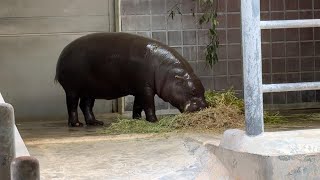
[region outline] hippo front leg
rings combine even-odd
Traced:
[[[146,116],[146,120],[150,122],[156,122],[157,120],[157,119],[155,112],[155,108],[154,99],[155,94],[153,90],[149,87],[147,87],[144,89],[143,102],[143,108],[145,112]]]
[[[143,97],[136,95],[134,99],[133,110],[132,118],[135,119],[141,119],[142,115],[141,115],[143,108]]]

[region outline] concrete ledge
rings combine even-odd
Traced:
[[[40,173],[39,166],[39,162],[36,158],[28,156],[22,156],[17,158],[16,158],[12,161],[11,166],[11,180],[40,180]]]
[[[241,152],[245,152],[254,154],[267,155],[291,155],[311,153],[316,153],[320,152],[320,129],[304,130],[292,131],[270,132],[266,132],[261,135],[253,137],[247,136],[244,131],[235,129],[226,130],[220,142],[220,147]]]
[[[259,179],[264,180],[279,179],[283,180],[290,179],[320,179],[320,137],[319,139],[320,130],[309,130],[295,131],[279,132],[265,133],[262,135],[255,137],[250,137],[240,130],[227,130],[224,134],[219,146],[207,142],[206,146],[221,162],[229,172],[232,178],[242,180],[255,180]]]
[[[15,149],[14,142],[15,144],[14,133],[14,111],[13,107],[9,104],[5,103],[0,103],[0,175],[1,179],[9,179],[10,177],[10,164],[13,159],[14,159],[15,155]]]
[[[0,120],[1,120],[0,124],[2,125],[0,128],[0,134],[1,140],[4,140],[4,142],[7,142],[7,146],[13,145],[14,157],[25,156],[30,156],[30,155],[24,142],[15,124],[14,115],[14,109],[11,104],[5,103],[1,103],[4,102],[4,101],[1,95],[0,93]],[[9,135],[12,134],[13,136]],[[1,147],[4,146],[3,144]],[[1,129],[1,128],[3,128],[5,129]]]

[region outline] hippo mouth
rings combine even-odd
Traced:
[[[182,111],[183,112],[194,112],[202,110],[208,107],[208,106],[207,102],[199,98],[195,98],[191,101],[187,102]]]

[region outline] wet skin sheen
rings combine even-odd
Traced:
[[[56,79],[62,86],[65,91],[68,113],[68,122],[69,126],[82,126],[78,119],[77,109],[78,103],[84,115],[85,119],[87,125],[103,125],[103,122],[96,120],[92,110],[95,99],[105,99],[109,100],[129,95],[135,96],[133,108],[133,118],[141,118],[141,113],[144,109],[148,121],[153,122],[158,121],[155,112],[154,96],[157,95],[165,101],[171,104],[182,112],[193,112],[207,107],[204,96],[204,88],[200,80],[194,73],[188,62],[178,53],[172,48],[157,41],[147,38],[131,34],[123,33],[95,33],[78,38],[65,47],[60,55],[56,69]]]

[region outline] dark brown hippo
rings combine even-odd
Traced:
[[[142,109],[144,110],[148,121],[153,122],[158,121],[155,113],[154,96],[157,95],[165,101],[171,104],[182,112],[191,112],[200,110],[208,106],[204,97],[204,88],[200,80],[194,73],[188,62],[178,53],[173,49],[155,40],[128,33],[94,33],[78,38],[65,47],[62,52],[57,63],[55,79],[61,84],[65,91],[68,113],[68,122],[69,126],[82,126],[78,119],[77,109],[80,98],[80,108],[84,114],[85,120],[87,125],[103,125],[103,122],[96,120],[92,110],[94,105],[95,99],[105,99],[109,100],[129,95],[135,96],[133,108],[133,118],[141,118]]]

